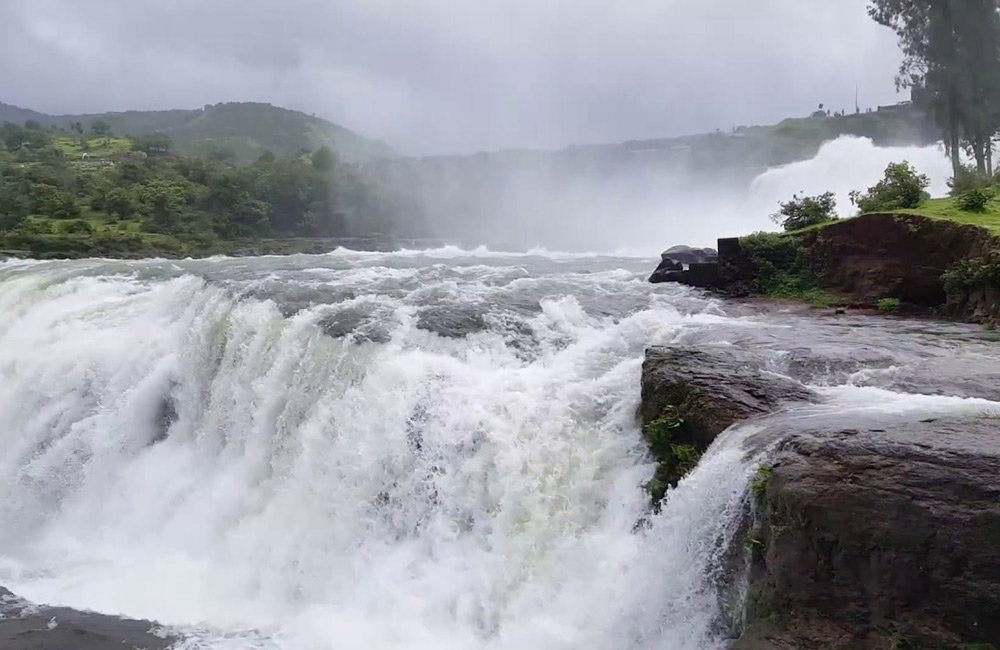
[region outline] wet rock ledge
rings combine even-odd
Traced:
[[[131,620],[59,607],[38,606],[19,598],[0,586],[0,650],[166,650],[179,640],[157,632],[156,624],[146,621]]]
[[[767,444],[779,445],[767,468],[762,468],[748,490],[744,526],[732,542],[726,584],[718,586],[734,632],[734,650],[997,650],[1000,646],[1000,414],[985,414],[914,421],[886,414],[856,415],[847,420],[831,417],[768,421]],[[641,419],[645,438],[658,467],[649,488],[655,503],[691,469],[718,434],[733,424],[770,413],[786,404],[819,399],[799,383],[764,373],[761,359],[746,350],[707,346],[699,349],[653,348],[647,350],[642,373]],[[746,590],[742,608],[730,606],[741,576]]]
[[[656,347],[647,349],[642,371],[641,414],[643,435],[657,464],[657,472],[648,487],[655,505],[692,468],[718,435],[733,424],[774,411],[789,402],[814,401],[817,396],[796,382],[763,372],[763,360],[749,352],[726,347],[693,349],[676,347]]]
[[[717,258],[706,253],[691,263],[675,264],[669,249],[649,279],[650,283],[673,282],[716,291],[731,296],[765,295],[780,298],[815,298],[818,291],[837,298],[843,305],[895,310],[961,319],[995,326],[1000,325],[1000,239],[983,228],[914,214],[869,214],[798,232],[777,234],[760,233],[744,237],[718,239]]]
[[[925,650],[994,650],[1000,643],[1000,421],[982,416],[908,423],[877,422],[838,430],[798,430],[784,441],[771,469],[763,471],[755,485],[757,525],[750,537],[752,560],[746,611],[747,631],[736,647],[741,650],[853,649],[906,648]]]

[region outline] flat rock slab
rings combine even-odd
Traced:
[[[0,586],[0,650],[168,650],[178,639],[160,635],[154,632],[157,626],[152,622],[126,619],[66,608],[37,606],[15,596]]]

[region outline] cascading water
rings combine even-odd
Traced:
[[[749,346],[770,357],[774,370],[818,386],[829,402],[784,417],[846,417],[855,409],[899,414],[981,409],[993,403],[965,400],[998,356],[973,328],[869,319],[826,319],[793,314],[757,315],[683,288],[648,285],[649,258],[441,251],[164,262],[5,262],[0,271],[0,584],[33,601],[153,619],[184,635],[181,648],[220,650],[251,648],[291,650],[506,648],[708,650],[725,647],[727,628],[717,590],[744,505],[746,486],[767,448],[747,444],[766,423],[737,427],[723,435],[645,527],[635,528],[648,506],[642,486],[652,473],[635,419],[643,348],[657,344]],[[833,360],[828,367],[794,365],[803,348]]]
[[[7,263],[0,286],[0,423],[4,436],[0,462],[0,583],[35,601],[154,619],[187,631],[191,647],[372,648],[642,647],[700,648],[711,647],[716,597],[707,575],[751,470],[736,446],[714,456],[641,535],[632,531],[647,507],[641,486],[650,473],[635,423],[638,364],[645,344],[675,340],[724,320],[716,304],[683,292],[667,296],[650,291],[638,272],[644,261],[602,260],[607,271],[583,273],[595,260],[527,258],[437,261],[424,256],[340,254],[325,257],[170,263]],[[324,334],[323,320],[361,305],[385,333],[383,343]],[[434,333],[434,308],[486,305],[481,331],[459,339]],[[315,299],[349,287],[357,297],[283,316],[284,298],[307,287]]]
[[[923,147],[899,147],[885,148],[875,147],[868,138],[842,137],[823,145],[815,158],[766,171],[754,180],[751,186],[748,211],[759,219],[775,211],[779,202],[787,200],[795,193],[815,195],[830,191],[836,195],[838,212],[842,216],[852,216],[854,209],[850,201],[850,191],[865,190],[882,178],[889,163],[907,161],[920,173],[926,174],[931,182],[928,191],[932,196],[944,196],[948,191],[947,180],[952,175],[951,164],[939,145]]]
[[[921,173],[928,175],[932,185],[927,189],[934,196],[943,196],[947,191],[946,181],[951,175],[951,165],[940,146],[883,148],[874,146],[871,140],[846,136],[824,144],[814,158],[770,169],[756,177],[745,190],[737,191],[732,188],[700,187],[694,183],[685,191],[673,191],[662,197],[654,189],[630,199],[626,204],[631,208],[623,214],[613,213],[606,221],[615,231],[601,234],[613,249],[631,254],[650,255],[649,243],[676,244],[680,243],[698,246],[714,246],[717,238],[739,236],[758,231],[772,231],[778,228],[769,216],[778,210],[780,202],[787,201],[795,194],[815,195],[830,191],[835,193],[838,213],[844,217],[854,215],[854,209],[849,196],[852,190],[865,190],[883,177],[886,166],[893,162],[908,161]]]

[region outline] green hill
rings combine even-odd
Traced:
[[[328,145],[346,162],[360,162],[394,156],[392,150],[384,143],[364,138],[345,128],[316,117],[262,103],[235,103],[217,104],[194,110],[135,111],[74,115],[48,115],[27,109],[0,103],[0,123],[9,122],[21,124],[31,119],[46,127],[70,131],[77,122],[86,130],[95,122],[102,121],[109,125],[114,134],[120,136],[138,136],[160,133],[168,135],[179,153],[201,156],[217,151],[230,153],[242,162],[251,162],[267,150],[279,157],[292,156],[302,150],[314,151]]]

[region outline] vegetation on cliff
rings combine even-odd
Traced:
[[[203,254],[227,250],[226,242],[304,237],[341,237],[371,233],[406,231],[407,225],[393,222],[386,196],[353,166],[342,162],[327,146],[281,159],[267,152],[250,165],[240,165],[225,155],[196,158],[172,155],[172,141],[163,134],[132,138],[114,137],[106,124],[95,124],[89,129],[74,129],[75,135],[54,133],[30,121],[23,127],[7,123],[0,130],[0,250],[24,252],[34,256],[133,256]]]
[[[834,220],[822,210],[821,197],[793,197],[774,218],[786,226],[787,233],[758,233],[740,238],[740,260],[721,260],[728,272],[730,289],[778,298],[800,300],[816,306],[829,306],[842,302],[868,305],[890,314],[908,306],[929,307],[986,322],[995,322],[1000,284],[1000,204],[996,179],[980,175],[975,168],[965,168],[950,181],[952,197],[930,199],[925,191],[929,180],[905,162],[889,164],[883,179],[864,192],[852,192],[852,199],[863,213],[854,219]],[[951,224],[935,227],[936,221]]]

